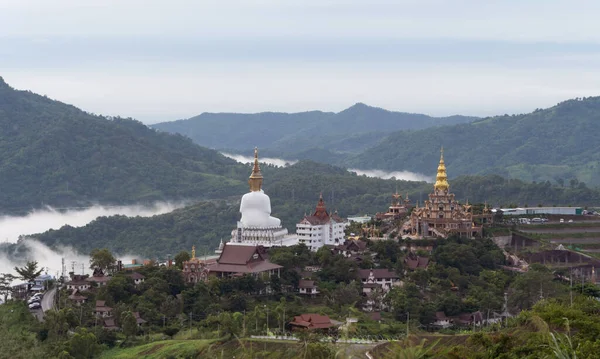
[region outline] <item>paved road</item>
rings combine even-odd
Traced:
[[[56,294],[56,287],[55,287],[46,292],[46,293],[43,297],[41,303],[42,310],[45,312],[53,308],[55,303],[54,299]]]
[[[41,303],[41,308],[39,309],[30,310],[33,315],[40,321],[43,321],[44,313],[45,312],[53,308],[54,306],[54,298],[56,294],[56,288],[52,288],[52,289],[46,292],[43,297]]]

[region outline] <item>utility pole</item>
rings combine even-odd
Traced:
[[[406,336],[407,340],[409,336],[409,328],[410,316],[410,312],[407,312],[407,327]]]
[[[572,266],[570,269],[570,307],[574,306],[573,305],[573,288],[572,271]]]
[[[82,275],[85,275],[84,270],[84,263],[81,263]]]
[[[269,309],[266,305],[264,306],[266,310],[266,333],[268,337],[269,331]]]
[[[163,318],[163,330],[164,330],[166,323],[166,318],[163,314],[162,320]]]
[[[189,315],[190,326],[189,327],[189,334],[191,340],[192,332],[192,312],[190,312]]]

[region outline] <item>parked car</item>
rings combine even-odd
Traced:
[[[573,223],[573,220],[571,219],[567,222],[569,223]]]
[[[564,219],[561,218],[559,222],[562,223],[564,223]]]
[[[29,309],[37,309],[41,308],[41,304],[39,302],[35,302],[30,304],[29,305]]]
[[[39,298],[30,298],[27,303],[29,304],[38,303],[42,300]]]

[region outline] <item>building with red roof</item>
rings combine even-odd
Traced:
[[[325,203],[321,194],[313,215],[305,215],[303,219],[295,225],[299,243],[304,243],[311,251],[316,251],[324,245],[328,245],[335,246],[344,243],[344,230],[347,224],[345,220],[338,216],[337,212],[331,214],[327,211]]]
[[[293,328],[291,329],[310,330],[323,330],[331,328],[336,325],[332,322],[329,317],[325,315],[313,314],[302,314],[298,316],[295,316],[293,321],[288,324]]]

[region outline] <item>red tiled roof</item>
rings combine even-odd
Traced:
[[[252,260],[254,254],[258,254],[260,258],[266,258],[263,246],[253,246],[233,245],[225,244],[223,251],[216,263],[222,264],[245,265]]]
[[[321,225],[326,224],[332,221],[339,223],[341,223],[345,221],[335,213],[331,215],[327,212],[325,203],[321,194],[314,213],[310,216],[305,216],[301,222],[305,220],[312,225]]]
[[[423,269],[427,268],[429,262],[429,258],[425,257],[421,257],[419,256],[413,257],[407,256],[404,260],[408,267],[412,270],[419,268]]]
[[[359,271],[359,275],[361,279],[368,279],[370,275],[371,270],[372,271],[375,278],[378,279],[382,278],[385,279],[390,279],[399,278],[397,274],[394,272],[387,269],[360,269]]]
[[[133,272],[129,274],[126,275],[132,278],[133,280],[137,280],[144,279],[145,277],[145,276],[137,272]]]
[[[239,273],[258,273],[275,269],[283,268],[282,266],[266,261],[252,263],[249,265],[221,264],[219,263],[215,265],[206,268],[211,272]]]
[[[117,327],[114,319],[113,318],[109,318],[104,320],[104,327],[107,328],[112,329],[116,329]]]
[[[77,290],[75,289],[72,293],[68,298],[72,300],[86,300],[87,298],[87,297],[80,295],[79,295]]]
[[[133,312],[134,317],[136,320],[137,324],[143,324],[147,322],[148,321],[146,321],[140,317],[140,316],[139,312]]]
[[[104,276],[94,276],[86,278],[87,283],[88,282],[105,283],[111,280],[112,277]]]
[[[99,300],[96,301],[96,306],[95,311],[98,312],[108,312],[112,311],[112,308],[105,305],[105,301]]]
[[[448,320],[448,319],[443,311],[439,311],[435,313],[435,315],[436,319],[441,321]]]
[[[301,288],[307,289],[308,288],[316,288],[315,282],[311,280],[300,280],[299,283],[298,287]]]
[[[333,324],[327,315],[326,316],[315,314],[303,314],[299,316],[295,316],[293,321],[289,325],[304,327],[310,329],[324,329],[333,326]]]

